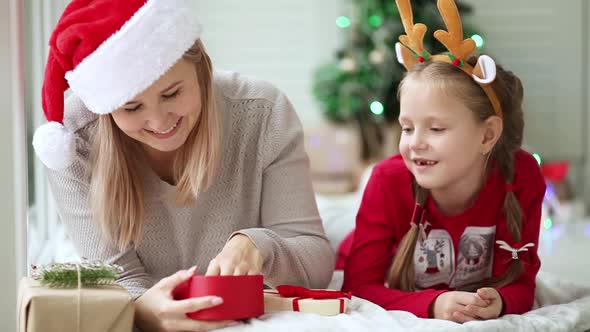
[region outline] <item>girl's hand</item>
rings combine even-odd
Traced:
[[[222,250],[209,264],[206,275],[254,275],[261,274],[263,263],[263,259],[261,253],[248,236],[241,234],[237,234],[228,241]]]
[[[440,294],[435,300],[432,306],[432,314],[433,318],[447,320],[462,323],[479,319],[476,315],[466,310],[466,306],[477,306],[482,308],[487,306],[489,304],[475,293],[456,291],[451,291]]]
[[[500,295],[496,289],[492,288],[479,288],[476,294],[483,300],[488,302],[490,304],[486,306],[471,305],[467,305],[466,308],[470,315],[474,315],[482,319],[494,319],[499,317],[503,309],[503,301]]]
[[[176,286],[187,280],[194,274],[196,267],[186,270],[182,270],[172,275],[161,280],[135,301],[135,322],[142,331],[150,332],[173,331],[208,331],[238,324],[236,321],[198,321],[188,318],[185,314],[216,306],[222,303],[224,300],[218,297],[210,296],[181,300],[177,301],[173,299],[172,293]]]

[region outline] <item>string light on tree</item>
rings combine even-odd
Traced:
[[[474,34],[470,37],[475,41],[477,49],[482,49],[485,45],[485,41],[483,37],[481,35],[477,34]]]
[[[384,111],[384,107],[382,103],[379,101],[373,101],[370,105],[370,109],[373,114],[378,115],[382,115]]]
[[[351,23],[350,19],[348,17],[344,16],[341,16],[336,19],[336,25],[340,28],[346,28],[350,27]]]
[[[370,63],[375,64],[380,64],[384,62],[385,58],[385,53],[383,49],[373,49],[369,54],[369,59]]]
[[[544,220],[543,225],[544,229],[548,230],[549,229],[553,226],[553,222],[551,218],[550,219],[549,217]]]
[[[374,28],[378,28],[382,25],[383,21],[382,17],[378,15],[373,15],[369,17],[368,21],[370,26]]]
[[[355,60],[353,58],[349,57],[345,57],[340,61],[339,65],[342,70],[346,72],[352,72],[356,70],[357,68],[357,64]]]

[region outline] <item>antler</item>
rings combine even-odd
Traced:
[[[438,30],[434,32],[434,37],[442,43],[449,51],[451,55],[436,55],[431,57],[429,53],[423,49],[423,40],[427,29],[424,24],[414,24],[410,0],[396,0],[406,35],[399,36],[400,43],[396,43],[395,47],[397,60],[409,71],[416,63],[428,60],[448,62],[459,67],[472,77],[482,88],[488,97],[496,114],[501,117],[503,116],[501,105],[494,91],[488,85],[493,82],[496,76],[496,65],[492,58],[483,55],[478,58],[478,62],[473,68],[463,62],[476,48],[475,42],[472,38],[464,39],[461,20],[454,0],[438,0],[437,5],[448,31]],[[420,232],[422,241],[426,238],[424,229],[426,226],[420,225]]]
[[[423,41],[427,28],[423,23],[414,24],[413,19],[413,14],[411,5],[409,0],[396,0],[397,7],[398,7],[406,35],[400,35],[399,39],[401,43],[408,47],[418,55],[422,55],[424,51]]]
[[[438,0],[437,4],[442,17],[449,32],[442,30],[437,30],[434,34],[435,38],[441,42],[449,51],[454,57],[461,59],[465,59],[475,50],[476,46],[475,42],[470,38],[463,40],[463,31],[458,9],[454,1],[455,0]]]

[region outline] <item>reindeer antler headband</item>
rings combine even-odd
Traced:
[[[424,49],[423,41],[427,28],[423,23],[414,24],[410,0],[396,0],[399,11],[406,34],[399,37],[400,43],[396,43],[396,53],[398,61],[409,71],[416,63],[427,61],[445,62],[456,66],[472,77],[480,86],[488,97],[496,115],[502,117],[502,108],[496,94],[490,85],[496,77],[496,65],[493,59],[486,55],[481,55],[475,67],[470,66],[465,60],[476,48],[475,42],[469,38],[463,40],[463,34],[462,25],[458,10],[454,0],[438,0],[437,5],[448,31],[438,30],[434,32],[434,37],[442,43],[448,50],[448,54],[431,55]]]

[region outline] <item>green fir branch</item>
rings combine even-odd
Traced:
[[[51,287],[70,288],[78,287],[78,269],[67,269],[61,268],[48,271],[42,271],[40,274],[41,277],[40,281],[42,285]],[[113,284],[117,278],[117,273],[110,269],[105,267],[101,268],[90,268],[80,267],[80,276],[81,286],[93,286],[109,284]]]
[[[80,262],[53,263],[40,267],[32,266],[32,274],[34,279],[39,281],[44,286],[60,288],[71,288],[114,284],[119,276],[123,271],[122,267],[115,264],[106,264],[100,261],[90,261],[83,257]]]

